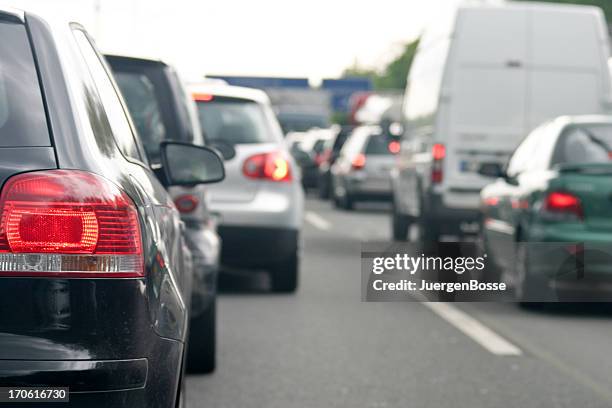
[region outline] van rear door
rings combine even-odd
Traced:
[[[591,8],[573,8],[536,5],[530,9],[531,37],[529,43],[531,48],[528,74],[529,92],[528,98],[529,110],[527,119],[529,127],[533,128],[545,121],[561,115],[573,115],[603,113],[606,101],[610,93],[610,85],[607,68],[608,40],[604,28],[603,18]]]
[[[459,14],[447,70],[446,89],[442,90],[442,109],[449,109],[449,119],[448,135],[439,135],[441,142],[446,144],[446,155],[444,167],[444,184],[447,189],[474,193],[466,206],[478,206],[477,193],[489,180],[476,173],[481,162],[504,162],[526,132],[526,86],[527,77],[525,65],[528,55],[527,44],[528,16],[524,7],[463,8]],[[461,199],[451,200],[458,204]]]

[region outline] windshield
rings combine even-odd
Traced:
[[[559,140],[554,164],[604,163],[610,163],[612,155],[612,125],[603,125],[578,125],[569,127],[561,136]]]
[[[374,135],[369,138],[365,150],[365,155],[390,155],[392,154],[389,147],[390,140],[386,137],[381,135]]]
[[[210,101],[196,103],[205,139],[209,142],[219,141],[231,144],[246,144],[275,142],[274,134],[263,107],[258,103],[254,101],[230,98],[216,98]]]
[[[327,119],[322,116],[303,114],[295,114],[279,113],[277,116],[284,133],[286,134],[290,132],[305,132],[314,128],[321,128],[321,129],[329,127],[329,123]]]

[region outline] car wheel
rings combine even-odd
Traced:
[[[216,363],[216,300],[213,300],[210,306],[201,314],[191,320],[189,342],[187,357],[187,367],[189,372],[204,374],[214,372]]]
[[[437,224],[435,220],[430,217],[428,217],[424,209],[423,203],[422,202],[417,222],[419,234],[419,240],[425,251],[430,252],[435,252],[440,236]]]
[[[270,268],[272,290],[275,292],[284,293],[291,293],[296,291],[298,283],[298,276],[299,262],[298,255],[294,254],[288,259],[278,264],[274,265]]]
[[[318,194],[319,198],[325,200],[330,198],[330,189],[329,182],[326,178],[325,176],[321,176],[318,183]]]
[[[520,307],[534,309],[543,307],[543,302],[534,302],[534,299],[538,299],[545,295],[543,291],[545,283],[544,280],[535,278],[530,268],[528,253],[526,249],[526,245],[517,244],[515,269],[514,280],[515,278],[514,291],[514,297]]]
[[[344,195],[341,199],[341,208],[348,211],[353,210],[354,206],[354,198],[347,192],[346,191]]]
[[[399,213],[395,204],[395,202],[393,199],[392,206],[392,233],[394,241],[406,241],[408,238],[408,233],[410,225],[410,218],[407,216]]]

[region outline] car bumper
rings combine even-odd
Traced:
[[[209,307],[216,295],[216,286],[220,260],[221,242],[220,238],[214,228],[197,224],[187,224],[185,231],[185,236],[187,245],[192,254],[194,275],[193,282],[191,312],[193,318],[200,314]]]
[[[210,211],[219,215],[219,226],[224,227],[241,227],[245,226],[253,227],[289,229],[300,229],[302,224],[304,201],[304,192],[301,184],[294,181],[289,183],[275,183],[274,185],[262,188],[251,201],[244,202],[240,201],[235,202],[225,201],[210,201]]]
[[[223,242],[221,260],[222,265],[233,267],[246,267],[251,268],[266,267],[274,263],[279,263],[296,254],[299,248],[299,233],[297,229],[242,226],[219,226],[219,233]]]
[[[67,407],[129,407],[170,408],[175,406],[177,383],[181,368],[179,363],[183,352],[183,343],[157,337],[160,352],[145,358],[114,360],[0,360],[0,383],[6,387],[68,387],[69,403],[61,403]],[[36,345],[31,337],[29,345]],[[57,406],[57,403],[49,403],[49,406]],[[29,340],[19,339],[27,344]],[[48,406],[43,403],[36,406]]]
[[[426,212],[425,214],[426,218],[437,224],[441,234],[448,234],[452,235],[465,233],[465,226],[469,225],[473,233],[478,232],[478,226],[481,220],[481,215],[478,208],[460,208],[450,207],[446,205],[440,194],[430,193],[425,196],[423,206]]]

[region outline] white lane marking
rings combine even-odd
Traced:
[[[452,325],[493,354],[503,356],[518,356],[523,353],[520,349],[496,333],[480,322],[449,303],[429,302],[423,302],[421,303]]]
[[[309,211],[308,210],[305,214],[305,220],[315,227],[321,230],[326,231],[330,229],[331,228],[331,224],[326,220],[320,216],[313,212]]]

